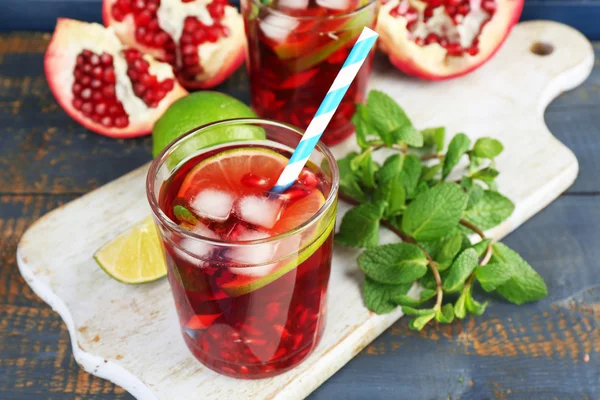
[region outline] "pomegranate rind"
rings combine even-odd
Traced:
[[[197,75],[195,80],[186,79],[178,77],[180,84],[189,89],[208,89],[219,85],[236,71],[244,62],[246,58],[246,41],[243,23],[243,19],[238,10],[231,6],[227,6],[225,19],[221,21],[231,32],[233,39],[222,38],[214,44],[226,52],[226,57],[216,66],[211,65],[215,60],[211,59],[205,60],[201,59],[200,63],[204,69],[214,70],[216,72],[208,73],[204,72]],[[121,42],[140,51],[151,55],[158,59],[164,59],[167,53],[161,48],[152,48],[139,43],[135,38],[135,29],[134,18],[132,14],[128,14],[122,21],[118,21],[112,17],[111,8],[116,0],[103,0],[103,8],[102,12],[103,22],[106,27],[113,27]]]
[[[399,4],[398,0],[391,0],[380,8],[376,30],[380,34],[379,48],[388,55],[390,62],[398,69],[406,74],[427,80],[436,81],[459,77],[471,72],[478,68],[486,62],[501,48],[512,28],[518,21],[523,8],[524,0],[497,0],[498,6],[496,11],[490,20],[483,28],[479,36],[479,45],[480,53],[474,56],[466,55],[454,57],[446,57],[446,50],[437,44],[421,46],[410,39],[403,18],[395,18],[390,15],[390,11]]]
[[[109,128],[86,117],[72,105],[73,96],[72,92],[73,74],[76,57],[84,48],[97,49],[108,52],[115,57],[121,57],[120,53],[123,48],[119,41],[112,31],[105,29],[99,24],[83,22],[64,18],[59,18],[57,22],[56,28],[45,54],[44,63],[45,75],[50,88],[56,100],[69,116],[88,129],[105,136],[119,138],[130,138],[145,135],[150,133],[155,122],[169,106],[174,101],[188,94],[186,90],[176,82],[173,88],[159,103],[158,107],[154,108],[143,107],[145,111],[135,115],[129,115],[129,125],[124,128],[113,127]],[[157,65],[163,64],[145,55],[151,69]],[[127,80],[127,84],[131,86],[128,76],[118,76],[118,79]],[[117,81],[117,85],[125,83]],[[117,96],[120,101],[125,100]]]

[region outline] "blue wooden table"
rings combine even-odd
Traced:
[[[498,298],[492,302],[484,316],[457,321],[450,325],[430,327],[419,333],[408,330],[406,321],[400,320],[312,394],[311,399],[549,399],[600,399],[600,160],[600,62],[596,61],[594,72],[583,86],[558,98],[546,111],[546,122],[555,135],[577,154],[581,170],[576,183],[558,199],[505,240],[536,267],[548,284],[550,295],[544,301],[520,307],[511,306]],[[72,121],[54,101],[43,76],[42,59],[50,35],[38,33],[5,33],[0,39],[0,399],[131,399],[122,389],[82,371],[72,357],[69,336],[61,319],[29,289],[19,274],[15,259],[16,245],[24,230],[41,215],[151,160],[151,141],[149,137],[126,141],[104,138],[86,130]],[[246,75],[242,68],[219,89],[247,101],[248,95]],[[600,60],[600,43],[595,43],[596,58]]]

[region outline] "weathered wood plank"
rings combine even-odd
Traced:
[[[48,211],[73,199],[75,196],[24,196],[2,195],[0,199],[0,305],[0,395],[2,399],[16,399],[120,399],[131,398],[124,390],[106,381],[88,374],[79,368],[72,356],[70,338],[61,318],[36,296],[24,282],[17,269],[15,255],[18,240],[28,225]]]

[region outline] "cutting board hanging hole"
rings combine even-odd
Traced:
[[[530,46],[530,51],[534,54],[540,56],[547,56],[553,53],[554,49],[554,46],[548,43],[544,42],[535,42]]]

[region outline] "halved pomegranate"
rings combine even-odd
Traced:
[[[45,73],[50,88],[59,104],[74,119],[90,130],[106,136],[123,138],[139,136],[151,132],[154,123],[162,114],[170,104],[187,93],[176,80],[171,66],[157,61],[152,56],[140,54],[139,50],[124,48],[112,30],[105,28],[99,24],[82,22],[69,19],[59,19],[53,36],[45,55]]]
[[[185,87],[197,89],[214,87],[219,84],[235,71],[245,60],[245,37],[242,17],[234,7],[228,5],[228,0],[103,0],[103,17],[105,26],[112,26],[123,43],[173,65],[180,81]]]
[[[520,17],[524,0],[383,0],[378,19],[377,30],[380,35],[380,48],[387,53],[392,64],[400,70],[411,75],[430,80],[440,80],[463,75],[477,68],[489,59],[501,46],[511,29]]]

